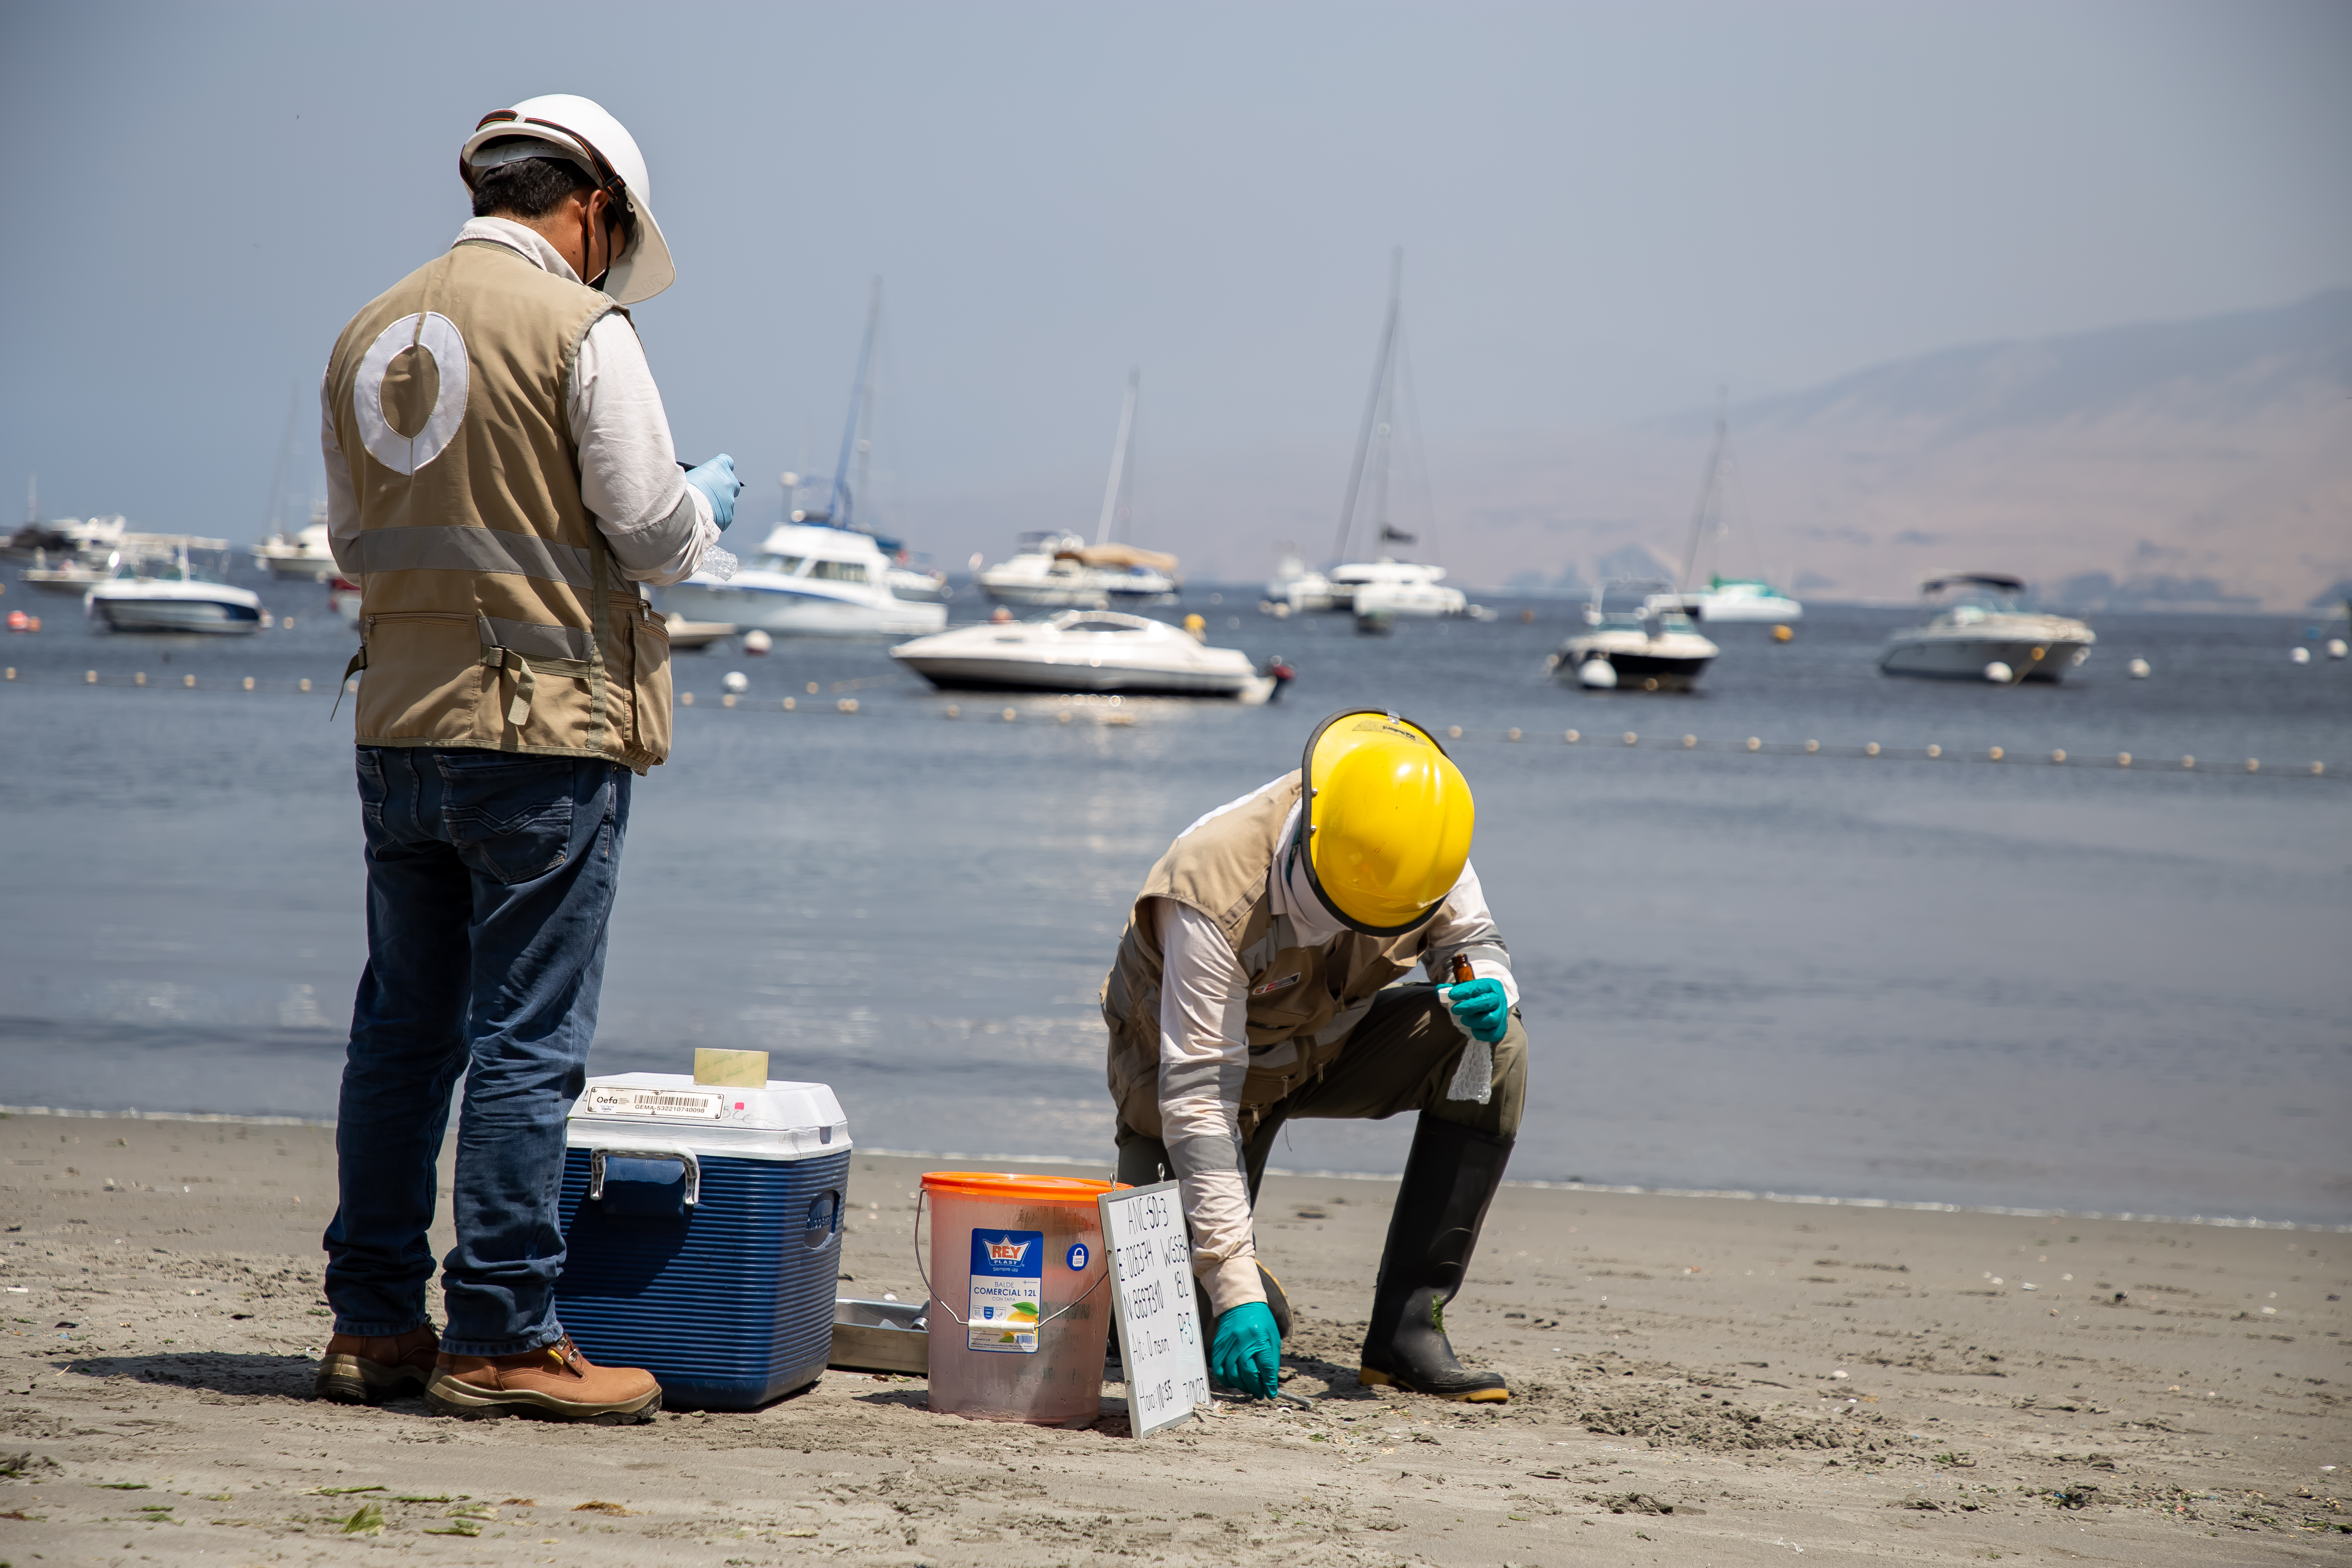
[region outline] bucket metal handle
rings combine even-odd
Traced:
[[[601,1201],[605,1184],[607,1157],[681,1162],[684,1169],[684,1206],[690,1209],[696,1206],[698,1197],[699,1177],[698,1161],[692,1152],[681,1150],[641,1150],[616,1148],[608,1149],[598,1148],[590,1151],[588,1196],[590,1201]]]
[[[961,1326],[971,1327],[970,1321],[963,1318],[938,1294],[929,1279],[921,1243],[921,1230],[924,1207],[928,1198],[928,1188],[919,1191],[914,1233],[915,1259],[929,1301],[942,1310]],[[1102,1273],[1092,1286],[1053,1313],[1041,1319],[1036,1326],[1040,1329],[1057,1320],[1091,1297],[1110,1277],[1110,1269],[1107,1259]]]

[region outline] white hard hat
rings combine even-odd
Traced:
[[[460,174],[470,191],[486,167],[504,159],[477,160],[487,144],[502,138],[523,137],[549,144],[552,153],[578,163],[610,194],[626,219],[630,237],[604,276],[604,290],[620,304],[636,303],[658,294],[675,280],[675,265],[652,208],[647,171],[637,144],[619,121],[596,102],[576,95],[554,94],[531,98],[486,116],[461,147]]]

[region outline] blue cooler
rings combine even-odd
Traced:
[[[829,1359],[851,1144],[845,1116],[825,1085],[772,1081],[759,1089],[698,1086],[689,1076],[639,1073],[592,1079],[571,1112],[559,1213],[569,1253],[556,1289],[561,1322],[594,1363],[649,1369],[671,1407],[753,1408],[815,1381]]]

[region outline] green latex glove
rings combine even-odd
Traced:
[[[1475,1039],[1491,1045],[1501,1041],[1508,1028],[1508,995],[1500,981],[1491,978],[1480,978],[1454,984],[1442,994],[1455,1020]]]
[[[1213,1382],[1263,1398],[1273,1398],[1277,1389],[1280,1363],[1280,1339],[1272,1310],[1264,1301],[1242,1303],[1220,1315],[1216,1321],[1210,1359]]]

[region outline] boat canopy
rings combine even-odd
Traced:
[[[1933,594],[1950,587],[1965,585],[1979,585],[2012,593],[2021,593],[2026,587],[2025,580],[2010,574],[1977,573],[1960,573],[1945,574],[1923,583],[1922,594]]]
[[[1122,543],[1108,543],[1070,547],[1066,542],[1055,552],[1057,558],[1076,559],[1086,566],[1115,570],[1131,570],[1140,567],[1164,574],[1172,574],[1179,565],[1178,558],[1167,553]]]

